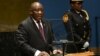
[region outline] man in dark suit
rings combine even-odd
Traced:
[[[16,40],[17,44],[20,49],[20,50],[22,54],[22,56],[49,56],[50,52],[54,51],[53,50],[52,46],[52,42],[54,39],[53,32],[52,32],[50,24],[45,20],[43,19],[43,15],[44,13],[42,4],[38,2],[34,2],[31,4],[30,11],[30,16],[24,20],[20,25],[19,23],[18,30],[16,32],[16,37],[17,35]]]
[[[89,44],[90,34],[90,30],[89,17],[87,12],[85,11],[87,10],[83,10],[82,7],[83,0],[70,0],[71,9],[66,12],[65,13],[63,17],[63,21],[67,32],[68,33],[67,38],[69,41],[74,41],[74,43],[72,44],[68,44],[67,46],[67,50],[66,48],[67,52],[71,53],[74,52],[79,52],[88,50]]]

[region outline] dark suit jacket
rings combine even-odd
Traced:
[[[22,56],[34,56],[34,54],[36,50],[45,51],[49,53],[51,50],[52,52],[52,48],[51,45],[52,47],[52,42],[54,38],[53,39],[53,35],[50,24],[46,21],[44,20],[42,20],[43,25],[44,29],[45,37],[46,41],[44,41],[41,37],[41,35],[37,27],[32,19],[31,15],[30,17],[29,17],[25,20],[18,26],[18,30],[16,32],[16,42],[18,46],[20,49],[19,49],[21,52]]]

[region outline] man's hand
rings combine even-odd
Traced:
[[[63,52],[59,49],[55,50],[54,49],[53,54],[62,54]]]
[[[47,52],[43,51],[37,56],[50,56]]]

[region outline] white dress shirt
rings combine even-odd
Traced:
[[[36,50],[35,54],[34,55],[34,56],[38,56],[41,52],[40,50]],[[38,29],[39,29],[39,27],[37,22],[34,18],[33,20],[35,23]],[[43,26],[41,21],[40,19],[40,24],[43,29]]]

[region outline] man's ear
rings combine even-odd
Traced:
[[[29,14],[33,14],[32,10],[33,9],[29,8]]]
[[[33,14],[32,10],[33,9],[29,8],[29,14]]]
[[[29,11],[29,14],[33,14],[33,12],[31,11]]]
[[[73,6],[73,4],[70,5]]]

